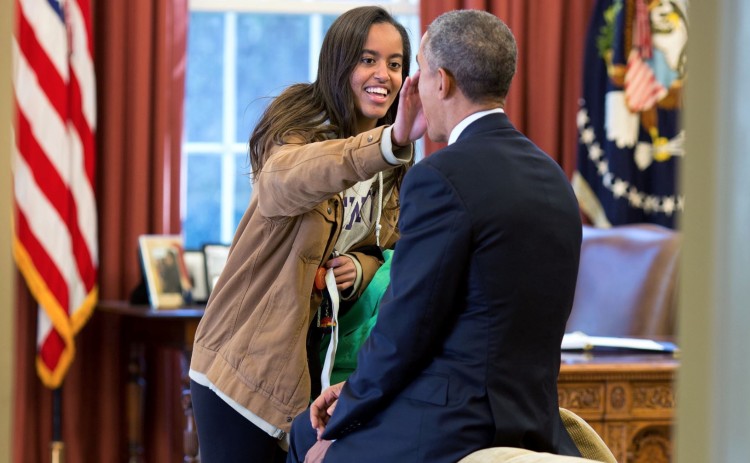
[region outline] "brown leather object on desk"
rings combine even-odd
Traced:
[[[580,353],[564,353],[558,383],[559,406],[569,409],[583,418],[596,430],[608,445],[619,463],[669,463],[672,459],[672,442],[671,438],[675,406],[674,381],[679,361],[670,354]]]
[[[592,336],[673,336],[675,327],[677,281],[680,247],[680,234],[670,229],[652,224],[632,224],[603,229],[584,226],[578,278],[574,302],[566,332],[580,331]]]

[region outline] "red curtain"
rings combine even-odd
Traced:
[[[444,12],[456,9],[476,9],[488,11],[501,18],[511,29],[517,41],[519,52],[517,72],[510,89],[505,110],[514,125],[559,163],[570,177],[575,168],[577,131],[575,121],[582,80],[583,53],[587,26],[595,0],[429,0],[420,2],[420,18],[423,30],[438,16]],[[426,152],[430,153],[442,146],[426,139]]]
[[[141,279],[137,254],[137,236],[146,233],[180,233],[179,209],[180,151],[183,111],[185,60],[188,13],[187,0],[156,2],[148,0],[131,0],[127,2],[94,1],[94,36],[98,107],[97,136],[97,203],[99,222],[100,299],[126,299]],[[62,424],[66,461],[73,463],[126,461],[128,452],[125,401],[125,385],[128,379],[120,341],[120,319],[96,312],[76,338],[76,357],[62,386]],[[52,427],[52,392],[42,386],[35,373],[36,306],[21,278],[17,276],[15,409],[13,462],[49,462]],[[149,385],[145,421],[145,462],[182,462],[182,434],[174,431],[182,428],[183,413],[179,402],[180,378],[179,351],[149,352],[146,381]]]

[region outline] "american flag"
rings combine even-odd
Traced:
[[[639,50],[632,49],[628,58],[625,76],[625,97],[628,108],[634,113],[648,110],[652,108],[656,103],[667,95],[668,91],[656,78],[650,66],[642,60]]]
[[[628,107],[633,113],[649,110],[660,100],[665,97],[668,91],[656,78],[650,66],[644,61],[653,58],[653,43],[651,33],[651,26],[647,4],[642,0],[635,0],[635,20],[633,38],[633,47],[628,56],[625,78],[625,96]]]
[[[75,354],[74,337],[92,313],[97,300],[98,243],[94,182],[96,101],[92,47],[91,10],[89,0],[16,0],[15,32],[12,43],[15,116],[13,165],[14,213],[13,255],[17,265],[38,305],[37,372],[46,387],[55,388],[60,386]]]

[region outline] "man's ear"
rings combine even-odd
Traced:
[[[438,92],[438,97],[441,99],[445,99],[449,97],[452,91],[453,87],[453,79],[451,75],[443,68],[438,68],[438,81],[439,85]]]

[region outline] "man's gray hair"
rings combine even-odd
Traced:
[[[427,30],[423,53],[432,72],[442,67],[455,78],[458,86],[465,96],[475,102],[490,100],[504,99],[507,94],[516,68],[517,50],[515,39],[507,25],[497,17],[485,11],[473,10],[459,10],[447,12],[441,15],[431,23]]]

